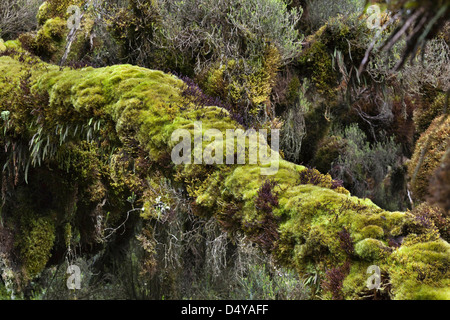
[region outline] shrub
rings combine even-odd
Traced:
[[[280,145],[287,160],[297,163],[300,159],[301,155],[302,142],[307,133],[306,131],[305,114],[311,108],[311,104],[306,97],[307,84],[306,80],[300,89],[295,88],[296,92],[290,92],[288,96],[298,96],[293,106],[288,109],[284,118],[284,124],[281,131],[281,138]],[[293,85],[291,82],[289,86],[295,86],[296,83],[299,82],[298,78],[294,78]],[[294,91],[292,88],[290,91]]]
[[[302,12],[295,9],[288,11],[284,2],[277,0],[264,0],[260,1],[252,0],[241,2],[234,1],[228,2],[217,2],[209,0],[176,2],[169,0],[161,0],[158,5],[162,16],[162,30],[164,38],[168,40],[170,46],[191,53],[200,64],[206,61],[217,61],[221,56],[227,59],[252,58],[260,56],[260,51],[265,41],[269,41],[275,45],[280,53],[282,61],[286,63],[299,53],[301,40],[295,28]],[[196,70],[205,69],[198,64]],[[232,30],[236,31],[232,36]]]
[[[346,147],[333,164],[331,175],[336,179],[344,181],[344,185],[351,193],[362,197],[371,195],[374,196],[377,190],[388,173],[390,167],[394,167],[397,161],[398,147],[394,142],[392,138],[383,143],[379,142],[371,146],[366,140],[366,136],[359,128],[356,124],[352,124],[344,130],[343,137],[346,143]]]
[[[161,61],[156,61],[159,53],[158,48],[154,43],[156,35],[156,30],[160,25],[161,16],[156,1],[148,0],[130,0],[127,7],[115,6],[107,7],[108,15],[108,29],[119,45],[119,55],[121,59],[129,63],[155,68],[162,68]],[[164,54],[171,56],[173,53],[169,50],[164,50]],[[165,58],[165,63],[169,60]]]
[[[0,3],[0,38],[4,38],[6,40],[15,39],[20,33],[28,32],[36,28],[36,15],[39,6],[44,0],[2,0]]]
[[[340,0],[336,1],[318,0],[306,0],[307,10],[308,10],[307,19],[312,29],[316,29],[322,25],[326,22],[331,18],[336,16],[340,14],[343,15],[349,15],[353,13],[362,13],[365,4],[365,0]]]
[[[258,112],[263,111],[265,117],[274,118],[274,113],[270,107],[270,95],[275,82],[275,78],[280,64],[280,55],[277,48],[272,45],[265,45],[261,48],[260,57],[252,60],[241,58],[237,60],[232,59],[228,60],[226,64],[208,71],[208,77],[205,86],[207,91],[218,94],[223,100],[236,106],[240,114],[254,118],[257,116]],[[224,95],[220,96],[221,92]]]
[[[332,136],[330,137],[325,137],[320,143],[317,151],[312,161],[312,163],[320,172],[327,173],[332,169],[332,164],[338,160],[339,156],[344,149],[345,151],[346,144],[345,140],[339,136]]]

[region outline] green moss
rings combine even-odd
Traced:
[[[332,67],[332,59],[330,54],[328,53],[326,45],[316,38],[309,48],[303,51],[299,59],[299,62],[310,76],[318,92],[322,94],[330,93],[330,88],[335,88],[337,80],[337,75]]]
[[[64,49],[64,43],[65,37],[68,32],[66,21],[58,17],[56,18],[48,19],[42,27],[38,32],[36,38],[36,50],[39,55],[51,61],[57,61],[57,56],[59,57],[63,55],[61,53]]]
[[[253,61],[246,61],[243,59],[237,60],[231,59],[224,64],[211,67],[207,74],[203,83],[206,92],[211,95],[220,97],[223,100],[242,107],[248,108],[249,113],[255,115],[265,104],[269,103],[270,97],[280,65],[281,58],[277,48],[272,45],[266,45],[261,56]]]
[[[345,140],[338,136],[333,136],[329,137],[325,137],[320,143],[317,149],[317,151],[312,161],[313,165],[321,172],[328,172],[331,170],[333,162],[335,162],[339,157],[341,153],[345,148],[346,143]]]
[[[0,52],[2,52],[6,50],[7,49],[4,43],[3,39],[0,38]]]
[[[85,0],[46,0],[40,7],[37,15],[38,23],[43,25],[47,20],[51,18],[55,18],[59,17],[60,18],[67,19],[72,13],[67,12],[69,6],[73,5],[81,7]]]
[[[299,77],[295,75],[294,75],[290,81],[289,80],[288,86],[286,90],[286,102],[288,106],[293,105],[298,101],[299,97],[299,91],[301,87],[301,83]]]
[[[414,123],[416,127],[416,132],[421,135],[430,125],[435,118],[441,115],[444,109],[446,94],[441,92],[430,105],[426,103],[420,104],[418,106],[414,111]]]
[[[366,290],[367,288],[367,280],[369,277],[371,275],[366,272],[371,263],[364,261],[354,261],[351,265],[349,274],[344,280],[342,286],[342,290],[345,297],[348,297],[348,299],[358,299],[358,294]]]
[[[43,25],[47,20],[51,18],[51,14],[48,1],[44,1],[46,2],[42,3],[38,10],[37,16],[36,16],[38,23],[38,25]]]

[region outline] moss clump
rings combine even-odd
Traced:
[[[436,205],[432,205],[426,202],[424,202],[415,208],[411,213],[414,218],[414,228],[413,232],[421,231],[429,234],[440,235],[440,237],[447,241],[450,241],[450,217],[446,215],[443,209]]]
[[[55,63],[58,62],[62,55],[64,50],[66,36],[68,32],[66,21],[59,17],[48,19],[45,22],[37,32],[30,32],[21,34],[18,39],[21,43],[21,47],[36,55],[47,61]]]
[[[276,48],[272,45],[267,45],[264,49],[262,56],[258,61],[247,61],[243,59],[236,60],[230,59],[226,63],[211,68],[207,74],[203,83],[206,93],[216,96],[230,103],[245,109],[240,111],[243,114],[247,112],[254,115],[266,105],[269,103],[270,95],[275,84],[276,75],[281,62],[280,54]]]
[[[28,216],[23,218],[21,239],[19,241],[20,252],[23,260],[26,277],[31,279],[40,273],[44,269],[51,254],[50,255],[55,239],[55,226],[53,220],[49,217],[40,217]]]
[[[7,48],[6,47],[4,43],[3,39],[0,38],[0,53],[4,51],[6,51]]]
[[[49,1],[44,1],[40,6],[36,17],[37,19],[38,25],[43,25],[46,21],[52,17],[49,8]]]
[[[429,190],[431,195],[430,202],[439,205],[446,214],[448,219],[450,219],[450,153],[447,154],[439,167],[435,171],[430,183],[430,187]],[[450,228],[448,228],[446,233],[450,235]]]
[[[330,136],[332,137],[327,137],[322,140],[319,145],[316,153],[312,161],[313,165],[321,172],[328,172],[331,170],[333,162],[335,162],[339,157],[339,156],[345,148],[347,142],[339,136]]]
[[[51,60],[55,60],[51,58],[59,51],[62,51],[64,47],[64,38],[68,31],[65,20],[58,18],[53,18],[46,21],[42,28],[38,32],[36,38],[36,48],[38,55],[46,59]]]
[[[342,67],[348,70],[361,61],[364,56],[367,44],[370,40],[367,34],[367,29],[365,24],[358,14],[354,14],[347,17],[340,15],[332,18],[312,35],[306,39],[307,45],[301,54],[298,60],[300,69],[300,74],[309,78],[313,81],[318,93],[323,95],[330,100],[335,100],[338,88],[346,88],[347,84],[339,70],[336,66],[336,52],[342,53]]]
[[[389,255],[390,251],[388,247],[379,240],[370,238],[367,238],[358,242],[355,246],[355,253],[364,260],[373,261],[379,260]]]
[[[380,239],[384,238],[384,233],[383,229],[379,226],[374,225],[370,225],[365,227],[361,230],[361,232],[362,236],[366,238]]]
[[[390,258],[389,271],[393,288],[393,298],[401,300],[406,299],[418,300],[423,299],[427,299],[446,300],[450,299],[450,267],[450,245],[446,242],[442,240],[436,240],[434,241],[403,246],[394,252]]]
[[[434,120],[427,130],[422,134],[416,144],[415,150],[411,160],[408,166],[408,172],[411,178],[412,177],[416,179],[411,182],[411,188],[415,199],[422,202],[429,194],[429,180],[433,173],[439,166],[448,147],[448,137],[450,134],[450,117],[443,115]],[[425,150],[425,152],[421,165],[422,154]]]

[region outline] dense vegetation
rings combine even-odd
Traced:
[[[393,1],[329,0],[225,0],[126,0],[104,1],[64,0],[4,0],[0,5],[0,83],[2,204],[0,214],[0,299],[450,299],[450,121],[447,114],[450,86],[450,1],[400,0]],[[194,121],[202,121],[202,131],[236,129],[280,129],[279,169],[273,176],[260,174],[266,164],[173,164],[171,134],[179,128],[194,133]],[[81,267],[81,289],[69,290],[66,285],[69,265]],[[382,271],[379,289],[367,289],[368,267],[375,265]]]

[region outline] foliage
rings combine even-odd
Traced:
[[[299,162],[303,138],[307,134],[306,130],[305,115],[310,109],[311,105],[305,96],[307,88],[306,80],[302,87],[295,93],[291,93],[291,95],[298,95],[298,100],[292,107],[288,109],[281,132],[281,139],[280,143],[284,154],[287,159],[295,163]]]
[[[348,230],[344,227],[343,227],[342,231],[338,232],[340,244],[342,249],[344,250],[347,255],[351,256],[354,252],[354,247],[353,242],[351,238],[351,236]]]
[[[441,28],[445,25],[445,21],[449,18],[450,12],[450,2],[447,0],[440,0],[436,3],[432,3],[425,1],[398,0],[388,4],[388,8],[392,10],[399,11],[401,21],[395,28],[383,45],[383,49],[390,50],[402,35],[404,35],[408,28],[411,27],[413,31],[408,36],[402,57],[398,62],[394,68],[396,70],[400,69],[409,57],[413,59],[421,47],[429,40],[436,36]]]
[[[346,141],[340,136],[334,136],[329,137],[325,137],[319,145],[316,153],[311,163],[321,172],[328,173],[332,168],[332,163],[338,160],[339,156],[343,150],[345,150],[346,145]]]
[[[51,249],[53,248],[55,238],[54,231],[55,233],[54,224],[50,217],[38,217],[26,216],[23,217],[21,237],[18,244],[22,258],[24,261],[25,273],[26,277],[32,278],[40,273],[44,268],[50,256]]]

